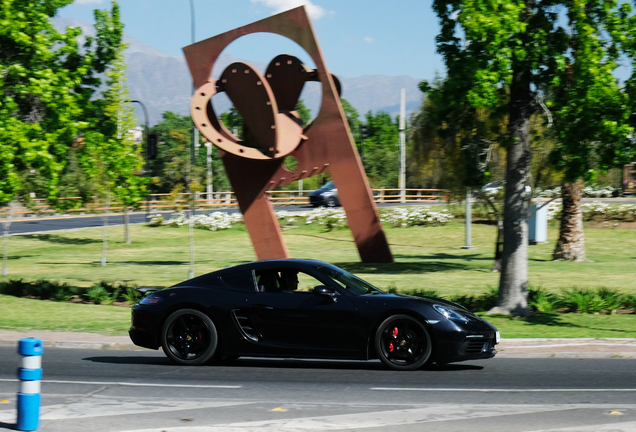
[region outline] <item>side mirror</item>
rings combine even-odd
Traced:
[[[326,296],[333,300],[334,301],[336,301],[336,292],[334,288],[323,285],[320,285],[313,288],[312,293],[317,295]]]

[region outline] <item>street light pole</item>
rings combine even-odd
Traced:
[[[146,148],[144,162],[144,168],[147,174],[149,173],[149,120],[147,110],[145,106],[141,101],[135,100],[131,100],[130,103],[138,103],[142,108],[144,114],[145,124]],[[150,210],[150,205],[149,201],[150,195],[149,197],[149,193],[146,198],[146,213],[148,219]]]
[[[405,118],[406,114],[405,103],[405,88],[401,88],[401,93],[400,117],[399,126],[400,157],[399,187],[400,189],[400,202],[405,204],[406,200],[406,180],[405,157],[405,129],[406,123]]]
[[[194,124],[193,127],[193,132],[192,130],[193,141],[191,149],[191,162],[192,166],[196,166],[196,150],[198,147],[199,136],[198,130]],[[191,42],[193,45],[196,41],[195,32],[195,15],[194,0],[190,0],[191,18]],[[193,91],[196,91],[196,88],[193,83]]]
[[[193,232],[194,206],[195,200],[195,196],[191,195],[190,198],[190,209],[189,232],[190,254],[190,266],[188,276],[189,280],[194,277],[195,255],[195,250]],[[197,126],[193,124],[193,130],[192,135],[193,137],[191,149],[190,168],[188,175],[192,183],[192,167],[196,166],[196,150],[198,147],[198,143],[199,139]],[[191,34],[192,44],[195,44],[195,16],[194,1],[190,0],[191,18]],[[193,93],[196,92],[196,88],[193,82]],[[189,194],[193,194],[192,189]]]

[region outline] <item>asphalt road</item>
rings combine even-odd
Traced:
[[[41,431],[151,431],[155,432],[352,431],[418,431],[432,429],[450,431],[636,431],[636,359],[501,358],[457,364],[411,372],[395,372],[384,369],[379,362],[241,359],[221,365],[187,367],[171,365],[160,351],[132,350],[113,351],[46,348],[43,357]],[[14,348],[0,347],[0,400],[8,402],[0,403],[0,430],[14,428],[15,416],[16,368],[20,360]]]

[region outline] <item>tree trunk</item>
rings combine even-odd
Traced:
[[[492,272],[501,272],[501,265],[503,250],[503,241],[504,237],[503,232],[503,218],[501,213],[494,204],[490,198],[486,196],[483,193],[478,196],[486,206],[492,208],[492,214],[496,217],[497,221],[497,234],[495,246],[495,252],[493,265],[491,269]]]
[[[581,207],[581,200],[583,193],[583,183],[579,181],[575,183],[564,183],[561,190],[562,194],[563,209],[561,217],[560,230],[559,238],[552,256],[554,260],[581,261],[586,261],[584,242],[584,237]]]
[[[492,268],[491,269],[492,272],[501,272],[501,265],[503,252],[502,247],[503,249],[503,237],[504,239],[503,230],[503,220],[498,215],[497,228],[497,235],[495,252],[495,256]]]
[[[528,253],[528,227],[526,221],[530,195],[526,190],[531,157],[529,142],[529,121],[532,111],[529,72],[522,66],[514,69],[510,92],[510,102],[508,132],[511,141],[507,148],[506,182],[504,204],[504,237],[501,273],[497,306],[488,313],[512,314],[518,316],[527,316],[529,312],[527,307]]]
[[[131,240],[129,230],[129,217],[128,208],[126,205],[124,208],[124,230],[125,244],[131,244]]]

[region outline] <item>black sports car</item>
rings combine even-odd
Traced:
[[[364,360],[378,358],[388,367],[398,370],[413,370],[432,362],[442,363],[491,358],[496,354],[495,346],[499,341],[499,333],[494,327],[457,304],[437,298],[387,294],[359,278],[331,264],[313,260],[286,259],[253,262],[224,269],[191,279],[164,290],[153,288],[139,288],[145,295],[132,310],[132,326],[129,333],[134,344],[155,350],[161,346],[165,354],[176,363],[187,365],[199,365],[213,358],[228,359],[244,356],[346,359]]]

